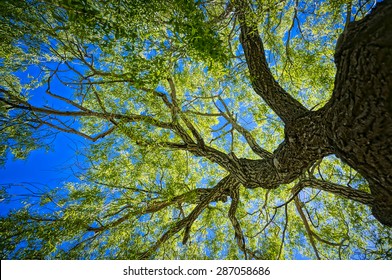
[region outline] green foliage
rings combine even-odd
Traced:
[[[228,119],[242,127],[267,151],[273,152],[284,139],[284,127],[282,122],[251,88],[231,4],[217,1],[157,0],[45,0],[18,1],[4,0],[0,4],[0,97],[12,104],[0,102],[0,164],[13,157],[23,159],[33,150],[48,146],[48,142],[58,131],[73,133],[94,141],[85,148],[80,147],[83,168],[77,182],[68,182],[31,192],[29,185],[22,194],[7,186],[0,193],[1,204],[23,198],[24,206],[0,218],[0,255],[2,259],[136,259],[196,208],[196,189],[212,189],[226,174],[222,167],[210,161],[207,155],[198,156],[182,149],[181,132],[195,140],[195,129],[209,147],[226,154],[233,152],[240,158],[260,159],[246,143],[245,138]],[[287,91],[309,108],[319,109],[331,96],[335,71],[332,59],[336,40],[344,25],[344,10],[348,1],[255,1],[253,6],[254,18],[260,28],[268,60],[275,77]],[[305,189],[298,195],[316,240],[320,257],[334,259],[367,258],[391,259],[392,233],[375,221],[368,208],[355,202],[312,189]],[[240,200],[236,214],[252,257],[266,259],[289,259],[301,256],[315,259],[315,251],[294,202],[277,208],[291,197],[294,182],[274,190],[240,188]],[[231,202],[212,201],[192,224],[189,241],[182,245],[184,229],[175,233],[158,247],[150,257],[158,259],[243,259],[246,254],[239,249],[232,224],[227,215]],[[314,177],[367,192],[367,182],[352,169],[335,158],[329,157],[312,167]],[[169,123],[182,127],[182,131],[166,128]],[[359,9],[358,3],[353,3],[353,9]],[[32,110],[33,105],[43,110]]]
[[[0,148],[0,167],[4,166],[8,158],[21,159],[25,159],[31,151],[41,148],[49,148],[45,143],[40,141],[41,136],[34,133],[34,127],[30,126],[25,120],[26,114],[20,113],[7,112],[4,107],[0,107],[0,125],[1,129]]]

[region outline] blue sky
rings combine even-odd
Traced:
[[[42,149],[34,151],[30,154],[26,160],[15,160],[10,156],[5,166],[0,168],[0,185],[15,185],[23,183],[31,183],[50,188],[60,187],[65,182],[73,181],[77,180],[74,173],[78,171],[77,158],[76,150],[86,144],[91,144],[91,142],[86,140],[81,137],[63,133],[59,133],[52,144],[52,149],[48,151]],[[0,215],[6,215],[10,209],[14,209],[20,207],[20,203],[13,202],[9,204],[2,203],[0,209]],[[67,95],[65,88],[58,83],[52,87],[54,93],[63,96]],[[36,78],[38,69],[31,68],[22,75],[29,74]],[[56,106],[64,108],[64,104],[58,103],[50,98],[50,104]],[[11,192],[18,193],[24,191],[16,185]],[[294,257],[301,259],[306,258],[297,252]],[[294,28],[291,37],[297,35]],[[32,102],[40,101],[33,98]],[[22,79],[26,78],[21,75]],[[46,95],[43,91],[41,94]],[[271,129],[271,134],[274,132]]]
[[[60,186],[64,182],[74,181],[77,180],[74,173],[77,171],[76,156],[76,151],[90,142],[80,136],[59,132],[55,137],[44,140],[44,142],[49,144],[50,148],[49,150],[42,148],[31,152],[26,159],[15,159],[9,151],[5,166],[0,167],[0,186],[7,185],[13,185],[9,192],[12,194],[26,192],[20,185],[25,184],[34,184],[51,189]],[[68,108],[69,105],[57,99],[51,97],[45,93],[46,85],[44,85],[30,91],[30,102],[34,105],[41,107],[48,105],[54,108]],[[22,84],[34,84],[36,80],[40,80],[43,76],[39,67],[31,65],[24,71],[15,72]],[[51,85],[53,93],[65,96],[72,94],[72,90],[61,83],[57,78],[53,77]],[[7,204],[1,203],[0,215],[6,215],[9,210],[18,208],[22,205],[16,202],[12,202]],[[47,67],[56,68],[57,64],[53,63],[47,63]]]
[[[33,151],[26,160],[14,159],[10,156],[5,166],[0,168],[0,185],[16,185],[24,183],[30,183],[53,188],[59,186],[64,182],[77,180],[74,173],[78,168],[76,162],[76,155],[75,150],[77,146],[83,146],[83,140],[81,137],[60,133],[56,138],[52,145],[52,149],[48,151],[41,149]],[[9,210],[20,207],[19,203],[14,202],[9,204],[1,203],[0,215],[6,215]],[[14,186],[11,192],[14,193],[23,191],[20,187]]]

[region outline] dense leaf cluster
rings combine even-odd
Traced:
[[[0,3],[0,162],[3,167],[10,158],[24,159],[33,150],[46,147],[57,133],[70,133],[88,141],[88,145],[80,146],[74,162],[78,167],[76,180],[55,186],[5,184],[0,194],[2,205],[22,200],[22,205],[0,218],[0,257],[6,259],[128,259],[145,258],[168,259],[289,259],[301,257],[331,259],[391,259],[392,232],[375,220],[367,205],[312,187],[303,187],[298,183],[304,179],[331,183],[350,190],[368,192],[367,182],[354,170],[333,156],[326,157],[312,165],[301,177],[276,189],[259,188],[249,189],[237,182],[232,183],[228,170],[241,158],[253,159],[268,158],[284,139],[284,123],[253,90],[239,36],[238,3],[249,1],[125,0],[31,0],[27,1],[5,0]],[[349,8],[353,19],[360,19],[370,10],[371,4],[365,1],[252,1],[247,12],[249,22],[258,26],[263,40],[267,61],[275,78],[290,95],[312,111],[322,107],[331,96],[335,72],[333,56],[336,41],[344,26]]]

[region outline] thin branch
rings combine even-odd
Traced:
[[[187,110],[185,111],[184,112],[184,113],[188,113],[201,116],[210,117],[219,117],[223,115],[220,113],[208,113],[200,112],[193,110]]]
[[[274,220],[277,213],[277,209],[274,209],[274,214],[273,214],[271,219],[268,219],[267,217],[267,222],[262,229],[252,236],[250,237],[253,238],[262,233]],[[268,214],[267,212],[267,216],[268,218]]]
[[[282,234],[282,238],[280,247],[279,252],[277,259],[280,259],[283,248],[285,237],[286,232],[288,225],[288,219],[289,221],[288,214],[288,207],[289,206],[285,205],[285,221],[284,228]]]
[[[296,196],[300,193],[303,188],[302,184],[300,183],[299,183],[295,185],[291,192],[292,192],[292,196],[289,200],[282,204],[274,207],[276,209],[280,208],[284,206],[287,206],[290,202],[294,200]]]
[[[224,107],[226,112],[223,112],[216,106],[221,113],[224,118],[242,135],[243,135],[248,144],[254,153],[258,155],[262,158],[271,158],[272,154],[269,152],[260,147],[257,142],[249,131],[237,123],[235,119],[230,112],[229,109],[223,100],[219,97],[220,102],[221,102]]]
[[[347,29],[349,24],[351,21],[352,5],[352,1],[351,1],[347,3],[346,15],[345,24],[344,30],[346,30]]]
[[[290,42],[292,29],[294,28],[296,19],[297,19],[298,8],[299,2],[300,1],[296,0],[295,3],[294,11],[294,15],[292,21],[292,23],[288,31],[288,36],[287,38],[285,47],[286,51],[286,55],[288,59],[289,62],[292,63],[290,56]]]
[[[103,119],[120,119],[129,122],[133,122],[142,121],[155,126],[163,128],[167,128],[171,129],[173,128],[171,124],[160,121],[149,116],[144,115],[128,114],[126,115],[114,113],[104,113],[96,112],[88,110],[74,111],[65,111],[53,109],[54,108],[38,107],[34,106],[24,101],[18,100],[18,103],[6,99],[0,96],[0,102],[7,104],[14,108],[30,111],[37,113],[42,113],[48,115],[54,116],[77,117],[95,117]]]
[[[337,243],[326,240],[322,238],[313,231],[311,231],[312,236],[319,241],[331,246],[342,246],[345,240],[344,238],[342,241],[343,242]]]
[[[200,201],[202,201],[207,198],[210,194],[214,192],[213,188],[210,189],[198,188],[177,196],[169,200],[155,201],[143,207],[136,207],[132,203],[126,205],[122,207],[118,210],[112,213],[107,214],[103,217],[104,219],[116,216],[126,210],[130,209],[132,210],[114,221],[102,226],[98,227],[88,227],[87,230],[89,231],[98,232],[115,227],[122,223],[131,217],[139,215],[147,214],[151,214],[162,210],[170,206],[177,206],[177,204],[185,203],[196,204]],[[215,201],[223,199],[221,196],[226,194],[221,194],[215,197],[210,201]]]
[[[233,177],[229,175],[220,181],[213,189],[192,211],[187,217],[177,222],[167,231],[146,251],[139,255],[140,259],[146,259],[150,257],[159,247],[181,230],[185,229],[183,240],[183,243],[186,243],[189,237],[190,229],[193,223],[198,217],[201,213],[208,205],[209,203],[223,194],[227,188],[234,184],[237,184],[237,180]]]
[[[294,199],[297,210],[302,220],[306,230],[312,247],[318,260],[322,259],[320,258],[318,250],[315,244],[315,242],[313,238],[313,233],[311,229],[304,213],[302,210],[300,201],[298,197],[297,195]]]
[[[95,142],[99,139],[103,138],[108,135],[112,133],[116,127],[114,126],[111,127],[105,131],[95,136],[91,136],[81,132],[73,128],[69,127],[61,127],[52,123],[40,119],[38,120],[34,120],[32,121],[37,121],[41,123],[57,130],[60,131],[73,134],[78,135],[93,142]]]
[[[235,233],[235,237],[238,246],[245,256],[245,259],[248,259],[246,246],[245,243],[245,238],[239,222],[236,216],[236,213],[239,201],[239,190],[238,186],[236,187],[231,189],[230,194],[230,195],[232,199],[230,207],[228,214],[229,219],[234,229]]]

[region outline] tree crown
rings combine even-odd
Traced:
[[[318,1],[195,1],[177,0],[155,1],[132,0],[110,1],[76,0],[45,0],[19,1],[8,0],[0,2],[0,89],[1,163],[12,157],[23,159],[33,150],[46,147],[58,132],[76,134],[88,143],[79,147],[82,160],[77,180],[53,187],[24,186],[31,194],[23,207],[0,219],[2,258],[144,258],[173,259],[236,258],[271,259],[295,258],[300,255],[312,258],[391,258],[391,231],[373,217],[369,208],[373,202],[367,182],[359,172],[335,157],[329,148],[323,148],[312,158],[292,132],[309,125],[304,116],[317,116],[327,105],[333,93],[336,70],[333,58],[336,42],[347,22],[362,19],[372,8],[371,2],[338,0]],[[4,185],[2,203],[13,200],[12,185]],[[292,153],[298,155],[298,162],[286,161],[285,156]],[[301,160],[301,155],[310,159],[307,163]]]

